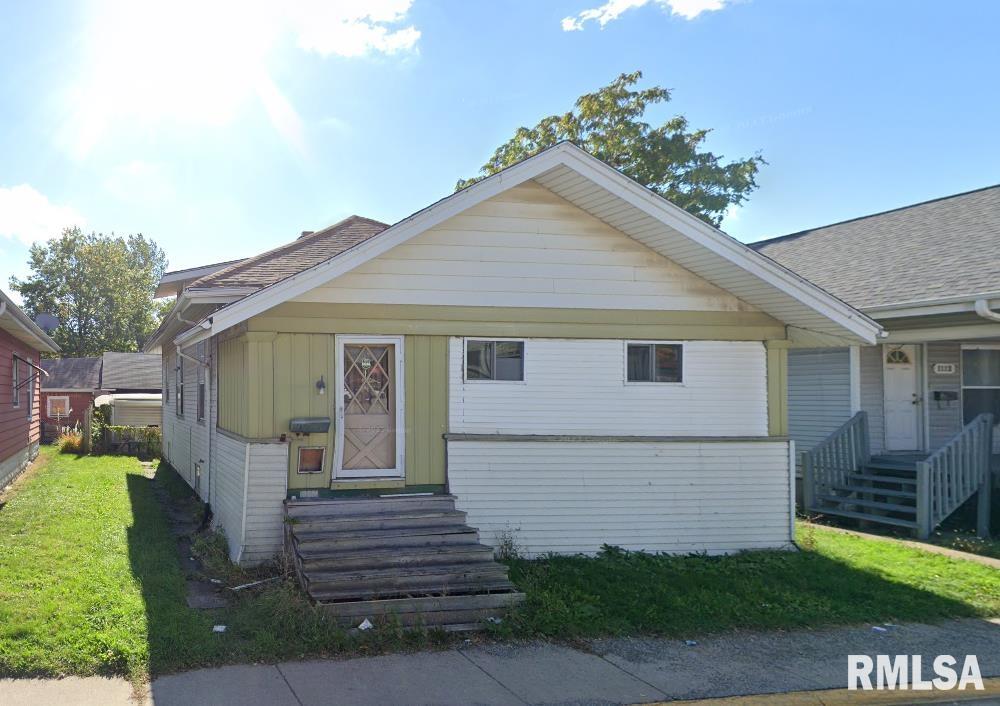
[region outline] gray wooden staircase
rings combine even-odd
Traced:
[[[809,512],[909,529],[920,538],[927,538],[934,529],[974,494],[978,494],[977,531],[985,537],[989,530],[992,437],[993,419],[989,414],[979,415],[942,447],[926,458],[884,456],[871,457],[866,413],[859,412],[820,444],[802,455],[804,505]]]
[[[404,626],[438,626],[449,630],[473,629],[489,618],[500,618],[506,609],[524,598],[509,580],[506,567],[494,560],[492,549],[480,543],[477,530],[467,525],[465,513],[456,509],[453,495],[394,496],[337,499],[286,500],[286,542],[302,586],[310,597],[345,624],[358,624],[367,617],[373,621],[390,616]]]

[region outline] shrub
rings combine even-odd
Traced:
[[[72,430],[64,430],[56,440],[55,444],[61,453],[66,453],[83,454],[83,434],[78,430]]]
[[[106,453],[118,453],[135,454],[141,458],[155,458],[161,455],[161,430],[156,427],[147,427],[112,425],[103,425],[101,429],[100,446],[102,451]]]

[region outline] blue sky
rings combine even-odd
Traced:
[[[724,230],[746,242],[1000,182],[1000,93],[998,87],[1000,2],[778,0],[556,0],[519,2],[384,0],[356,3],[313,0],[143,3],[112,0],[77,3],[1,1],[0,10],[0,286],[6,290],[8,275],[25,275],[28,245],[74,223],[99,232],[143,232],[164,246],[173,269],[250,255],[354,213],[393,222],[451,192],[457,178],[470,176],[518,126],[570,108],[576,96],[605,84],[624,71],[643,70],[646,84],[673,88],[673,101],[652,118],[684,113],[695,127],[714,128],[708,147],[732,158],[760,153],[768,162],[748,203],[725,220]]]

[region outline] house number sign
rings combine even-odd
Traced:
[[[933,371],[935,374],[948,375],[956,374],[957,370],[956,364],[952,363],[935,363],[933,366]]]

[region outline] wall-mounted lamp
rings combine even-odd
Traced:
[[[322,374],[320,380],[316,382],[316,385],[315,385],[319,395],[324,395],[326,391],[326,384]]]

